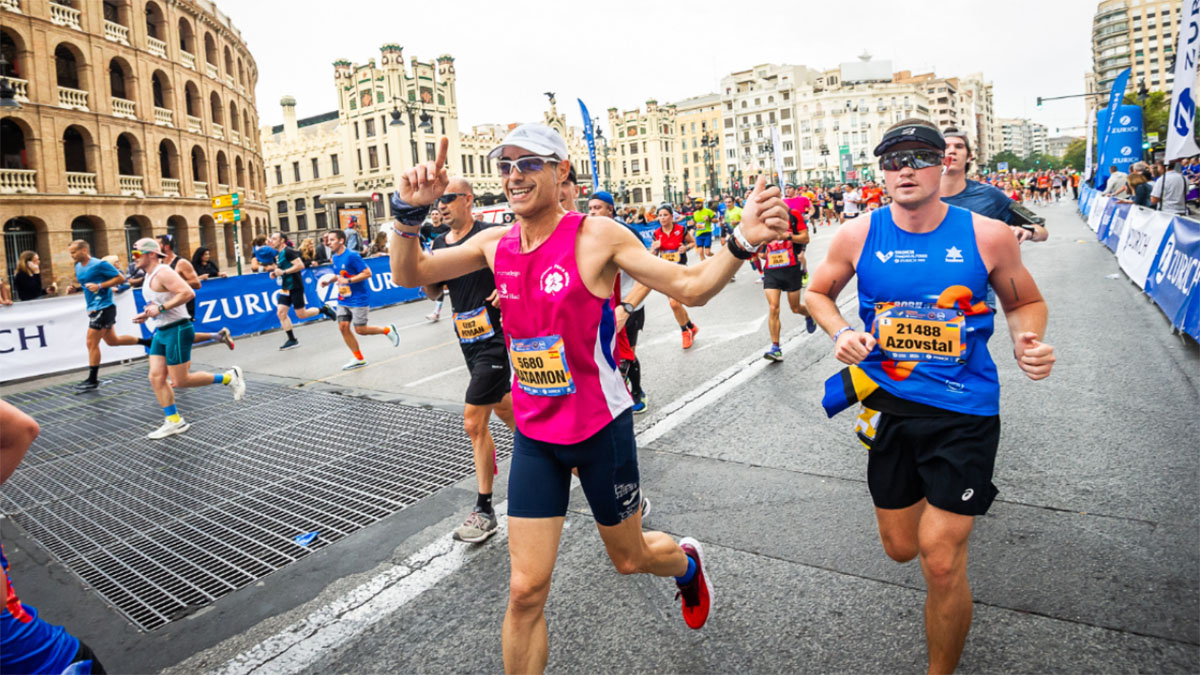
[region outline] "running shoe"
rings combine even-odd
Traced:
[[[394,347],[398,347],[400,344],[400,337],[397,328],[394,323],[388,325],[389,331],[387,334],[388,339],[389,339]]]
[[[297,339],[289,338],[284,344],[280,346],[279,350],[282,351],[293,349],[299,347],[299,343]]]
[[[165,419],[163,425],[148,434],[147,438],[153,440],[158,440],[166,438],[170,436],[182,433],[188,430],[190,426],[181,416],[179,422],[172,422]]]
[[[695,563],[695,573],[693,579],[687,584],[678,584],[677,598],[682,598],[682,614],[688,626],[693,629],[699,629],[704,626],[710,615],[715,603],[715,596],[705,568],[703,551],[699,542],[689,536],[680,540],[680,547]]]
[[[337,322],[337,315],[335,311],[329,305],[322,304],[319,308],[319,312],[323,315],[328,318],[332,321]]]
[[[481,543],[497,532],[498,528],[498,520],[495,514],[486,514],[482,512],[473,510],[468,516],[465,522],[453,532],[453,538],[469,543]]]
[[[805,270],[802,277],[802,286],[808,286],[809,282],[809,275],[807,270]]]
[[[817,325],[814,319],[810,316],[805,316],[805,325],[807,333],[811,334],[816,332],[817,328]]]
[[[98,389],[100,385],[99,381],[93,380],[85,380],[74,385],[74,389],[78,392],[92,391]]]
[[[242,369],[235,364],[228,373],[231,377],[229,384],[234,396],[234,401],[239,401],[243,399],[246,389],[246,385]]]
[[[648,517],[651,511],[652,506],[650,500],[643,495],[640,508],[641,512],[641,517],[643,521]]]
[[[635,400],[632,407],[632,411],[635,415],[639,414],[643,414],[646,410],[647,406],[644,400]]]
[[[681,330],[682,348],[686,350],[690,348],[694,341],[694,333],[690,330]]]
[[[224,344],[232,351],[235,347],[235,345],[228,328],[223,327],[218,332],[216,336],[216,340]]]
[[[763,355],[765,359],[777,362],[783,361],[784,357],[781,348],[775,345],[771,345]]]
[[[351,370],[359,368],[366,366],[369,362],[365,359],[357,359],[355,358],[343,365],[342,370]]]
[[[763,284],[763,278],[761,275],[759,278],[755,280],[755,283],[758,284]]]

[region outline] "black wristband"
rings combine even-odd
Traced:
[[[737,241],[737,237],[730,237],[726,243],[726,247],[734,257],[740,260],[748,260],[752,258],[754,254],[745,250]]]
[[[391,213],[395,219],[403,225],[410,226],[420,226],[426,218],[430,209],[430,205],[416,206],[411,205],[401,200],[398,191],[391,196],[390,203],[390,207]]]

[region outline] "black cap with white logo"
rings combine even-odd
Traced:
[[[917,124],[911,124],[890,130],[886,133],[881,141],[874,149],[874,156],[881,156],[892,147],[901,143],[913,142],[923,144],[943,152],[946,146],[945,140],[941,132],[933,127]]]

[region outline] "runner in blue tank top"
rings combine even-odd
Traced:
[[[989,283],[1004,309],[1018,366],[1034,381],[1048,376],[1055,359],[1052,346],[1042,343],[1048,310],[1032,277],[1022,264],[1017,241],[1004,223],[944,203],[938,198],[946,143],[940,131],[926,121],[905,120],[889,129],[876,149],[893,204],[848,222],[836,233],[827,257],[812,277],[807,304],[813,316],[834,340],[836,359],[851,366],[845,375],[847,393],[865,399],[855,432],[868,448],[868,482],[885,553],[900,563],[919,556],[927,585],[926,624],[930,672],[951,672],[956,668],[971,621],[972,603],[967,578],[967,544],[975,516],[984,515],[998,492],[991,481],[1000,432],[998,376],[986,344],[993,331],[993,314],[986,301]],[[861,331],[851,327],[839,312],[834,300],[857,273]]]

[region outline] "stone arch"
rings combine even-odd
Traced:
[[[234,65],[231,51],[228,45],[224,45],[224,72],[228,77],[232,78],[234,74]]]
[[[217,182],[222,185],[228,186],[230,184],[229,177],[229,164],[225,153],[220,149],[217,154],[217,158],[216,162],[217,166]]]
[[[29,59],[29,53],[26,39],[21,33],[6,25],[0,27],[0,53],[3,57],[4,65],[0,67],[0,76],[26,81],[24,92],[18,93],[17,98],[23,100],[28,100],[28,89],[32,65]],[[19,87],[19,83],[12,84]]]
[[[177,179],[180,177],[178,152],[174,142],[165,138],[160,141],[158,148],[158,152],[161,178],[168,178]]]
[[[155,70],[152,75],[151,82],[153,105],[158,108],[173,110],[174,106],[174,102],[173,89],[168,75],[163,70]]]
[[[136,100],[136,71],[124,57],[117,56],[110,59],[108,67],[110,96],[128,100]]]
[[[84,127],[80,125],[70,125],[64,130],[62,138],[63,148],[64,170],[68,172],[78,172],[85,173],[94,172],[97,163],[95,143],[91,133]]]
[[[196,53],[196,47],[195,34],[191,24],[186,17],[180,17],[178,24],[179,45],[182,51],[195,55]]]
[[[198,231],[200,240],[198,245],[210,249],[213,262],[219,262],[215,222],[211,216],[205,214],[200,217]]]
[[[102,257],[108,254],[108,250],[105,224],[102,218],[94,215],[81,215],[72,220],[70,227],[71,231],[71,240],[82,239],[88,243],[93,257]]]
[[[246,87],[245,71],[241,57],[239,56],[237,59],[237,75],[239,84],[244,88]]]
[[[235,158],[235,184],[240,189],[244,189],[246,184],[245,179],[245,169],[242,157],[237,155]]]
[[[215,91],[210,94],[210,102],[211,122],[216,125],[223,125],[224,115],[220,97],[216,91]]]
[[[131,251],[137,240],[153,236],[153,230],[151,220],[147,217],[143,215],[129,215],[123,224],[123,231],[124,239],[127,251]]]
[[[0,119],[0,167],[30,170],[36,170],[36,153],[30,152],[30,142],[33,138],[33,130],[26,121],[20,118],[11,116]]]
[[[145,3],[146,29],[149,36],[163,41],[167,41],[166,23],[165,16],[161,8],[152,0]]]
[[[168,217],[167,222],[167,231],[172,237],[174,249],[177,255],[186,258],[190,258],[191,248],[190,235],[186,218],[181,215],[173,215]]]
[[[186,115],[202,119],[202,110],[203,106],[201,97],[198,86],[191,80],[187,80],[184,87],[185,99],[185,109]]]
[[[198,145],[193,145],[190,153],[191,157],[192,178],[194,182],[209,183],[209,169],[206,156],[203,147]]]
[[[205,62],[214,66],[218,66],[218,53],[215,40],[213,37],[211,32],[207,31],[204,33]]]
[[[55,60],[56,86],[79,90],[86,90],[86,79],[85,70],[87,65],[84,52],[71,42],[65,41],[59,43],[55,48],[54,54]]]
[[[240,123],[237,106],[235,102],[231,100],[229,103],[229,128],[231,132],[239,132]]]
[[[247,160],[247,172],[250,190],[253,192],[257,190],[256,174],[253,160]]]
[[[116,143],[118,174],[129,176],[144,176],[144,162],[141,144],[134,134],[127,132],[123,132],[118,137]]]
[[[17,271],[16,267],[20,254],[28,249],[38,253],[44,282],[53,279],[53,256],[49,246],[49,237],[46,223],[41,219],[30,216],[18,216],[6,219],[3,229],[3,239],[5,255],[6,280],[11,286],[12,278]]]
[[[103,17],[104,19],[128,28],[130,27],[130,21],[132,14],[132,0],[109,0],[103,3]]]

